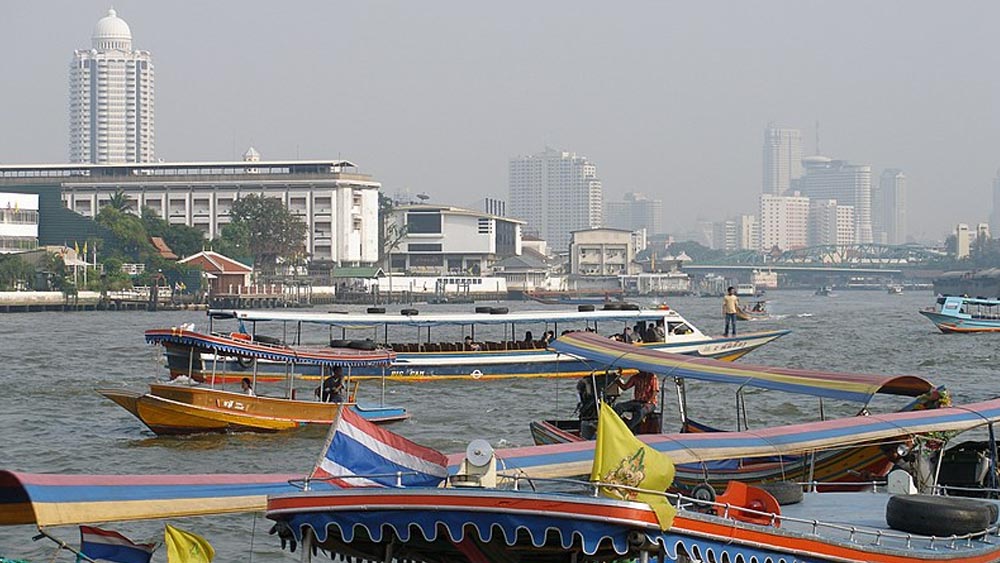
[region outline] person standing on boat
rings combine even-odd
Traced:
[[[631,431],[636,432],[645,417],[654,412],[657,404],[659,392],[659,382],[655,374],[641,370],[618,388],[622,391],[633,388],[633,399],[613,406],[615,411],[621,416],[626,413],[630,414],[630,418],[622,417]]]
[[[343,394],[344,386],[343,368],[337,365],[333,370],[332,374],[324,379],[322,385],[321,396],[323,402],[329,402],[340,403],[344,402]]]
[[[731,326],[732,335],[736,337],[736,327],[737,313],[740,307],[739,300],[735,288],[731,286],[727,288],[727,294],[724,296],[722,310],[725,320],[724,336],[729,336]]]
[[[251,380],[249,378],[243,377],[241,384],[243,393],[251,397],[256,397]]]

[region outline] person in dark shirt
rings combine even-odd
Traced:
[[[328,402],[340,403],[344,402],[343,392],[344,390],[344,383],[343,368],[337,365],[333,370],[332,374],[324,379],[321,388],[321,401]]]

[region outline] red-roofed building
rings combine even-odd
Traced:
[[[150,241],[159,255],[166,260],[177,260],[178,257],[172,250],[162,237],[150,237]]]
[[[250,286],[253,268],[235,260],[210,250],[204,250],[181,260],[177,263],[200,267],[209,279],[210,293],[214,294],[221,293],[240,293],[240,288]]]

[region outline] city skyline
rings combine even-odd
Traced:
[[[760,131],[769,122],[801,130],[805,139],[813,138],[812,123],[822,123],[822,152],[853,162],[871,163],[873,176],[893,167],[906,171],[910,233],[919,240],[941,240],[958,221],[986,222],[1000,139],[1000,120],[991,103],[1000,79],[980,70],[994,66],[996,55],[979,47],[992,36],[989,14],[973,21],[929,3],[846,4],[834,12],[817,5],[786,2],[671,7],[645,3],[628,12],[597,4],[532,6],[532,22],[520,21],[518,4],[496,8],[465,6],[360,5],[347,10],[317,2],[287,7],[255,2],[157,5],[129,1],[113,6],[157,59],[157,156],[166,160],[231,160],[252,144],[275,158],[342,157],[356,161],[393,191],[401,188],[430,193],[435,202],[460,204],[505,190],[507,158],[548,144],[584,154],[599,164],[607,200],[642,191],[676,211],[665,228],[673,233],[689,230],[698,218],[718,220],[756,210],[760,179]],[[6,6],[0,44],[11,53],[5,73],[24,78],[5,93],[0,115],[13,134],[0,141],[0,163],[62,162],[66,158],[65,69],[67,54],[86,43],[94,21],[110,8],[107,2],[66,2]],[[980,218],[942,204],[943,196],[984,203]],[[761,35],[753,23],[777,19],[783,33]],[[599,41],[581,31],[597,20],[605,29]],[[929,32],[944,38],[938,45],[923,41]],[[803,153],[813,154],[813,143],[806,140]]]

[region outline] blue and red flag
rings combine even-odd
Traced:
[[[435,487],[441,484],[447,476],[448,461],[446,456],[436,450],[416,444],[390,431],[383,429],[368,421],[349,408],[343,406],[332,426],[321,456],[309,479],[314,480],[323,480],[344,488],[359,487]]]
[[[156,546],[155,544],[138,544],[119,533],[94,527],[80,525],[81,538],[80,553],[95,561],[106,561],[120,563],[149,563]]]

